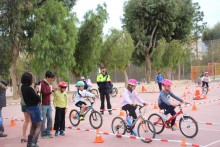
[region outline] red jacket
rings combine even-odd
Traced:
[[[51,100],[50,96],[52,92],[50,87],[48,83],[46,81],[42,80],[41,82],[41,86],[42,100],[42,105],[49,105],[51,101]]]

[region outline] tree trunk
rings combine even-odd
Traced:
[[[18,87],[19,87],[17,78],[16,63],[12,63],[12,64],[9,70],[10,72],[10,76],[12,80],[13,94],[13,98],[14,100],[19,99],[19,91]]]
[[[151,81],[151,63],[150,56],[149,55],[145,55],[146,69],[145,68],[146,72],[146,75],[147,83],[150,83]]]
[[[181,78],[181,65],[179,63],[178,68],[178,80],[182,79]]]
[[[167,70],[167,78],[171,80],[173,79],[171,79],[172,77],[171,78],[172,70],[170,68]]]
[[[125,87],[127,87],[128,83],[127,84],[128,78],[128,76],[126,70],[123,70],[124,77],[125,81]]]

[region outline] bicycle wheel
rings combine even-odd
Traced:
[[[112,120],[111,129],[112,127],[112,132],[115,134],[119,134],[124,135],[126,131],[126,125],[124,120],[120,117],[116,117]]]
[[[190,116],[182,116],[184,117],[180,119],[179,123],[179,127],[181,132],[185,137],[192,138],[196,136],[198,132],[198,125],[196,121]]]
[[[91,93],[98,95],[98,90],[96,89],[91,89],[91,91],[90,89]]]
[[[75,126],[79,125],[80,121],[79,115],[80,115],[78,111],[74,109],[72,110],[71,111],[69,115],[69,119],[72,125]]]
[[[158,114],[155,113],[151,114],[148,118],[148,119],[151,123],[152,121],[153,126],[154,124],[155,129],[155,133],[158,134],[162,133],[165,127],[164,122],[164,121],[160,115]],[[151,131],[151,127],[150,129],[149,127],[150,131],[154,132],[153,131],[152,129]]]
[[[138,135],[140,138],[144,138],[140,140],[144,141],[142,142],[149,143],[153,141],[150,139],[155,138],[155,128],[153,124],[149,121],[148,120],[144,120],[139,123],[137,131],[138,131]]]
[[[113,87],[111,96],[113,97],[113,98],[117,96],[118,92],[118,89],[115,87]]]
[[[102,117],[100,113],[96,111],[92,111],[89,117],[89,121],[91,126],[95,129],[99,129],[102,125],[103,121]]]

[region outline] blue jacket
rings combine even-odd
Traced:
[[[158,83],[162,83],[163,79],[162,75],[158,75],[157,78],[156,78]]]

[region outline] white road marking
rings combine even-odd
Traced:
[[[207,145],[204,146],[207,147],[215,144],[219,142],[220,142],[220,140],[218,140],[216,141],[211,143]]]
[[[210,131],[220,132],[220,130],[208,129],[203,128],[199,128],[199,130],[203,130]]]

